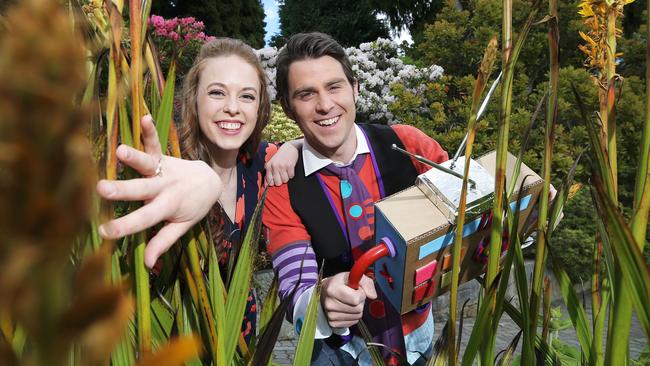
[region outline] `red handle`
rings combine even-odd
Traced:
[[[358,289],[360,280],[363,275],[371,265],[381,258],[387,256],[394,257],[396,254],[395,249],[390,239],[384,237],[377,246],[373,247],[356,260],[352,268],[349,273],[348,282],[348,286],[353,289]]]

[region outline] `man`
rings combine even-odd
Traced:
[[[279,276],[281,297],[293,296],[290,314],[298,333],[319,269],[323,269],[321,304],[312,365],[350,364],[358,356],[362,364],[370,364],[369,355],[354,326],[363,318],[376,342],[384,344],[403,356],[412,364],[425,364],[425,359],[421,355],[430,354],[433,335],[433,321],[429,304],[401,317],[374,287],[372,278],[364,276],[357,291],[346,285],[349,268],[361,254],[374,245],[374,201],[413,185],[417,175],[430,168],[390,149],[392,143],[437,162],[447,161],[447,155],[436,142],[417,129],[404,125],[384,126],[355,124],[355,102],[358,95],[358,84],[343,48],[329,36],[321,33],[304,33],[293,36],[278,56],[276,82],[283,108],[288,116],[296,121],[304,134],[304,142],[295,177],[287,184],[269,189],[263,217],[267,229],[268,249],[273,259],[273,265]],[[389,364],[397,364],[398,358],[385,351]],[[353,327],[350,335],[347,327]]]
[[[447,155],[436,142],[417,129],[404,125],[384,126],[355,124],[358,84],[342,47],[329,36],[320,33],[296,34],[278,56],[276,82],[285,113],[299,124],[305,138],[295,177],[288,185],[269,188],[264,215],[274,267],[279,272],[281,297],[293,295],[291,316],[298,330],[321,263],[324,272],[319,319],[313,365],[351,364],[353,358],[359,357],[361,364],[371,364],[364,343],[356,335],[355,325],[363,318],[375,340],[392,348],[413,364],[425,364],[423,356],[430,353],[433,336],[433,321],[429,304],[401,317],[374,287],[372,278],[364,276],[357,291],[346,285],[349,267],[364,251],[373,246],[375,201],[413,185],[417,175],[430,168],[390,149],[392,143],[437,162],[447,161]],[[122,145],[117,152],[118,158],[148,178],[125,181],[99,181],[97,190],[104,198],[114,200],[148,200],[143,207],[128,215],[102,225],[99,231],[104,238],[116,238],[146,229],[162,221],[169,230],[161,231],[148,244],[144,254],[150,265],[188,229],[202,218],[219,196],[221,183],[207,164],[162,156],[151,118],[143,118],[144,153]],[[392,357],[387,362],[395,364],[398,358]]]

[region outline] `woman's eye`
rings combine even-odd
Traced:
[[[248,101],[255,101],[256,99],[256,97],[254,95],[250,94],[245,94],[241,96],[243,97],[242,98]]]
[[[211,96],[223,96],[226,94],[221,90],[210,90],[209,92],[208,90],[208,95]]]

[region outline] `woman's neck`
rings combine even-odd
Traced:
[[[211,166],[213,169],[222,179],[227,177],[231,172],[232,169],[236,168],[237,163],[238,151],[234,150],[230,150],[226,151],[222,150],[212,149],[211,154],[212,161]]]

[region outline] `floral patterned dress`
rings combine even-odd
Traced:
[[[277,151],[277,145],[261,142],[257,152],[250,160],[241,153],[237,163],[237,188],[235,218],[234,223],[217,204],[209,214],[209,223],[214,237],[222,227],[221,241],[217,245],[217,250],[221,276],[226,282],[228,268],[234,248],[239,248],[259,199],[262,195],[264,182],[264,165]],[[255,296],[251,288],[246,307],[241,332],[246,342],[250,343],[251,337],[256,333],[256,324],[257,308]]]

